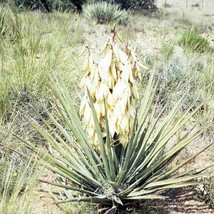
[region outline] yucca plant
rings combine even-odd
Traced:
[[[120,24],[127,24],[129,17],[128,12],[122,9],[121,9],[120,5],[110,3],[102,1],[100,2],[87,4],[83,6],[83,14],[88,20],[92,21],[96,21],[96,23],[101,24],[106,24],[114,22],[115,23],[116,22]]]
[[[38,162],[42,164],[61,178],[54,181],[43,181],[50,184],[64,189],[69,200],[56,202],[87,201],[104,205],[115,206],[131,201],[151,199],[163,199],[167,197],[161,193],[167,189],[183,187],[196,184],[195,179],[200,175],[192,170],[179,174],[179,170],[197,156],[201,151],[176,165],[171,165],[171,163],[185,147],[199,136],[205,130],[200,130],[184,135],[176,141],[170,149],[166,149],[166,145],[171,142],[174,137],[197,111],[200,106],[193,111],[191,106],[181,117],[177,117],[182,98],[165,118],[163,115],[164,110],[156,112],[155,95],[157,86],[156,75],[152,74],[145,91],[140,108],[135,112],[134,103],[138,96],[135,86],[135,80],[139,72],[139,66],[143,67],[136,58],[132,49],[127,46],[122,50],[116,40],[118,34],[114,33],[112,39],[106,44],[103,52],[104,58],[97,64],[92,60],[90,54],[82,85],[84,86],[86,94],[81,109],[83,121],[77,113],[68,88],[58,76],[52,83],[55,99],[54,97],[55,114],[47,110],[48,120],[44,119],[40,116],[40,124],[33,120],[29,120],[32,125],[44,138],[52,149],[53,155],[36,147],[32,143],[22,139],[24,143],[40,157]],[[118,110],[114,113],[115,105],[119,105]]]

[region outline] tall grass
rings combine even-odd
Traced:
[[[18,152],[17,146],[21,148],[17,141],[14,140],[13,134],[17,128],[12,121],[6,125],[0,124],[0,214],[15,214],[13,213],[21,214],[25,214],[31,213],[31,206],[33,194],[33,190],[37,184],[38,171],[35,167],[30,160],[27,161],[16,154],[12,151],[16,148]]]
[[[10,7],[0,5],[0,24],[0,213],[5,214],[11,214],[15,213],[20,214],[27,213],[31,213],[31,205],[33,194],[33,189],[36,184],[36,179],[34,175],[34,169],[30,163],[28,164],[18,156],[14,156],[11,151],[6,149],[9,147],[16,150],[23,150],[22,145],[11,135],[19,133],[25,138],[37,138],[37,142],[41,145],[42,141],[37,137],[21,115],[20,112],[25,113],[25,116],[35,114],[28,106],[32,106],[41,114],[43,99],[48,106],[51,99],[49,88],[49,81],[52,75],[61,73],[69,84],[76,82],[77,76],[73,76],[75,63],[74,49],[82,44],[83,38],[83,32],[77,15],[72,14],[55,12],[51,14],[44,14],[38,11],[25,13],[21,13]]]
[[[37,182],[36,181],[36,177],[32,174],[34,174],[32,165],[29,163],[25,166],[17,166],[16,160],[12,159],[8,161],[8,157],[3,157],[0,161],[0,168],[1,174],[0,179],[1,183],[0,188],[0,213],[3,214],[15,214],[13,213],[22,214],[26,214],[30,213],[30,206],[32,202],[33,190]],[[12,154],[8,154],[8,156],[11,155]]]
[[[30,96],[36,96],[41,98],[49,94],[48,89],[49,79],[53,73],[66,73],[70,76],[73,72],[73,53],[70,48],[71,47],[75,48],[77,44],[82,42],[82,33],[81,28],[75,28],[74,33],[72,23],[76,23],[71,21],[72,15],[66,13],[62,14],[57,12],[51,15],[47,14],[42,14],[38,12],[26,13],[17,13],[17,11],[8,7],[2,7],[1,9],[4,15],[1,19],[2,32],[0,38],[0,47],[1,45],[0,60],[1,65],[0,74],[0,120],[6,121],[9,117],[12,111],[19,101],[30,102]],[[74,80],[70,79],[71,83]],[[74,26],[77,26],[77,22]]]

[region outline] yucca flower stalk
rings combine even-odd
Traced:
[[[120,48],[116,39],[117,35],[114,31],[111,39],[105,44],[101,53],[105,56],[97,63],[93,60],[90,50],[85,65],[85,74],[81,82],[81,86],[84,90],[85,94],[80,107],[80,114],[82,117],[85,128],[93,144],[97,149],[99,144],[88,97],[88,95],[91,97],[102,132],[103,137],[106,137],[105,108],[106,106],[109,124],[110,137],[116,141],[118,139],[120,144],[126,146],[132,130],[136,113],[136,100],[139,98],[136,81],[137,77],[141,77],[140,71],[140,67],[145,68],[137,59],[133,50],[126,44],[124,50]],[[103,104],[105,99],[105,105]]]

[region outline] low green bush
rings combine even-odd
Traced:
[[[142,9],[147,10],[156,10],[157,8],[155,2],[155,0],[127,0],[128,1],[120,0],[115,0],[116,3],[121,4],[123,8],[128,9],[133,9],[138,10]]]
[[[54,10],[64,10],[62,11],[74,10],[81,11],[82,9],[82,5],[87,1],[85,0],[39,0],[30,0],[32,1],[26,0],[1,0],[2,3],[11,3],[20,8],[35,10],[37,9],[41,10],[45,12],[50,12]]]
[[[20,8],[31,9],[36,10],[34,9],[39,9],[46,12],[50,12],[53,10],[73,10],[82,11],[82,5],[86,3],[95,3],[102,2],[99,0],[49,0],[4,0],[0,0],[0,3],[12,3],[16,6]],[[155,0],[143,0],[145,1],[137,0],[130,0],[126,1],[122,0],[105,0],[106,3],[119,4],[123,9],[127,9],[142,10],[140,9],[146,10],[153,11],[157,9],[155,2]]]

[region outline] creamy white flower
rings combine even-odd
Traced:
[[[80,106],[80,115],[82,116],[86,131],[87,131],[94,147],[98,149],[98,142],[91,110],[87,98],[87,88],[92,99],[99,123],[101,127],[102,135],[104,138],[106,135],[106,130],[105,111],[104,100],[105,98],[110,135],[113,139],[115,135],[119,137],[119,142],[124,146],[126,146],[128,142],[129,136],[132,130],[136,112],[135,109],[135,102],[139,97],[136,85],[136,78],[140,76],[139,67],[141,65],[137,60],[133,50],[126,46],[124,51],[120,49],[117,43],[113,39],[105,44],[103,51],[104,57],[100,60],[98,64],[94,63],[91,54],[89,56],[85,65],[85,74],[81,82],[81,86],[85,91],[85,95]]]

